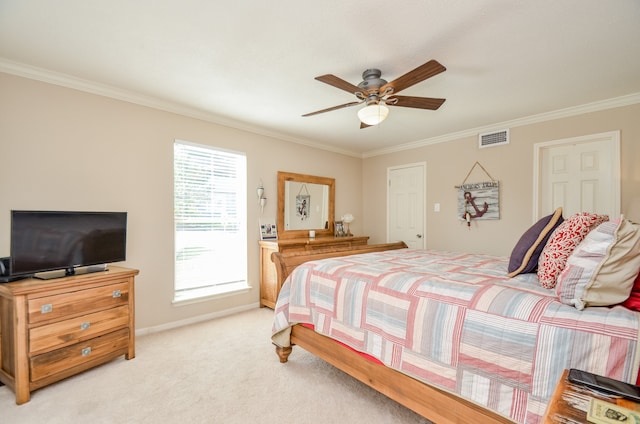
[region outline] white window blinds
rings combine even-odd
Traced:
[[[176,141],[174,145],[174,211],[175,233],[175,300],[204,296],[227,291],[226,286],[231,290],[239,285],[246,287],[247,274],[246,233],[246,155],[184,142]]]

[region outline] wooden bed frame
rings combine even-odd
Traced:
[[[346,347],[302,325],[293,325],[291,332],[291,344],[299,346],[379,392],[437,424],[486,423],[513,423],[509,419],[455,395],[436,388],[385,366],[371,361]],[[358,246],[350,248],[338,248],[316,251],[273,253],[271,257],[276,266],[278,282],[282,283],[295,267],[307,261],[363,253],[406,248],[406,243],[394,243]],[[281,363],[286,363],[293,347],[275,347]]]

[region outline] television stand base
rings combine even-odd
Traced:
[[[97,265],[85,266],[73,268],[73,273],[69,273],[69,270],[62,269],[58,270],[37,273],[33,275],[33,278],[44,280],[56,279],[72,275],[79,275],[91,273],[96,272],[102,272],[108,270],[107,264],[99,264]]]

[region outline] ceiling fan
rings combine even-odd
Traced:
[[[366,103],[365,107],[358,111],[358,116],[361,121],[361,128],[377,125],[387,117],[389,110],[386,106],[398,106],[422,109],[437,110],[447,99],[406,96],[397,95],[398,92],[438,74],[445,71],[445,67],[435,60],[431,60],[426,63],[390,82],[380,78],[382,73],[379,69],[367,69],[362,73],[363,81],[356,86],[342,79],[331,74],[319,76],[314,79],[354,94],[360,100],[308,113],[301,116],[306,117],[343,108]]]

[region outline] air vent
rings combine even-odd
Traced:
[[[500,145],[509,144],[509,129],[504,129],[506,130],[502,130],[489,133],[479,134],[479,148],[491,147]]]

